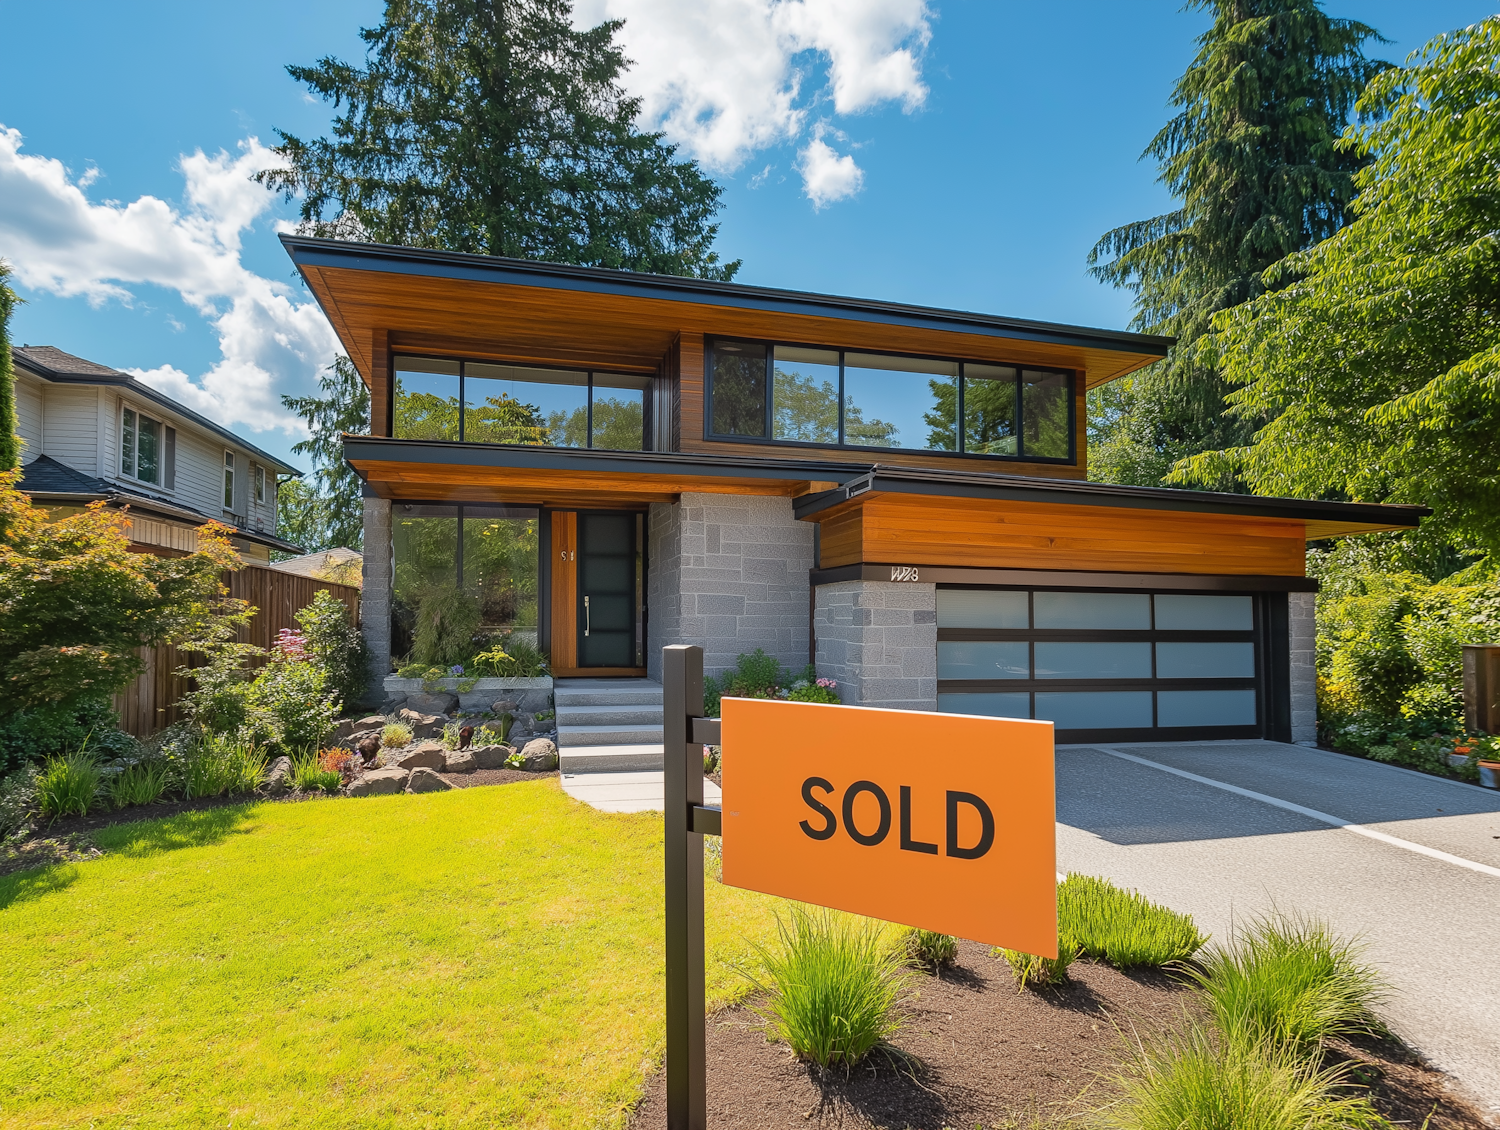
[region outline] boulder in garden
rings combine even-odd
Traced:
[[[412,728],[414,737],[421,739],[430,738],[440,734],[443,727],[446,723],[446,719],[441,713],[431,714],[403,708],[399,713],[399,718]]]
[[[454,750],[448,752],[446,756],[444,771],[451,773],[469,773],[474,772],[477,766],[476,760],[470,750]]]
[[[550,739],[538,738],[527,743],[522,750],[523,768],[531,772],[546,772],[558,768],[558,756],[557,747]]]
[[[445,791],[455,788],[453,784],[445,780],[434,770],[426,768],[417,768],[412,771],[407,783],[406,789],[407,793],[421,793]]]
[[[263,784],[264,791],[270,795],[283,795],[290,791],[290,781],[291,763],[289,757],[281,756],[274,759],[268,767]]]
[[[443,715],[450,713],[458,707],[458,696],[445,692],[412,694],[408,696],[406,709],[421,713]]]
[[[441,743],[436,741],[423,741],[410,750],[402,754],[395,762],[396,767],[407,770],[423,768],[434,770],[442,770],[446,763],[447,752]]]
[[[482,745],[473,747],[468,751],[474,759],[475,767],[479,769],[500,769],[507,768],[506,759],[514,752],[513,747],[503,744],[496,745]]]
[[[352,797],[395,794],[403,791],[409,778],[408,772],[403,769],[374,769],[357,778],[348,788],[348,794]]]

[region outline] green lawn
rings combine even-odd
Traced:
[[[97,836],[104,858],[0,878],[0,1127],[610,1126],[620,1124],[660,1051],[663,1034],[661,817],[604,815],[572,800],[552,780],[424,795],[234,807],[111,828]],[[740,992],[741,979],[728,967],[769,931],[775,900],[707,882],[709,997],[720,1002]]]

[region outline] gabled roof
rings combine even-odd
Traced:
[[[204,417],[130,374],[69,354],[53,346],[23,346],[11,348],[15,364],[50,383],[101,385],[119,387],[169,410],[255,456],[257,460],[274,469],[300,476],[302,471],[263,450],[236,434]]]
[[[135,512],[198,525],[216,519],[174,501],[142,491],[123,490],[116,485],[78,471],[46,455],[42,455],[22,466],[17,488],[39,504],[87,503],[103,499],[113,506],[128,506]],[[237,527],[233,529],[233,537],[290,553],[301,553],[303,548],[271,534]]]

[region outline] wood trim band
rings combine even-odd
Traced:
[[[1139,589],[1220,592],[1318,592],[1318,580],[1301,576],[1169,574],[974,568],[860,563],[828,569],[810,570],[809,578],[811,587],[856,580],[871,581],[973,585],[994,585],[1027,588]]]

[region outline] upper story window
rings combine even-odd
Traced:
[[[763,442],[964,453],[1032,461],[1074,461],[1073,373],[934,358],[831,350],[759,342],[714,340],[708,353],[708,437]]]
[[[395,357],[392,436],[402,438],[631,450],[644,450],[647,422],[649,377],[407,356]]]
[[[121,450],[121,473],[148,483],[159,483],[161,476],[161,423],[125,406],[122,410]]]
[[[223,485],[223,509],[234,513],[235,507],[235,491],[236,457],[233,452],[227,451],[224,454]]]
[[[263,505],[266,501],[266,469],[262,466],[257,464],[252,467],[252,477],[254,497],[256,502]]]

